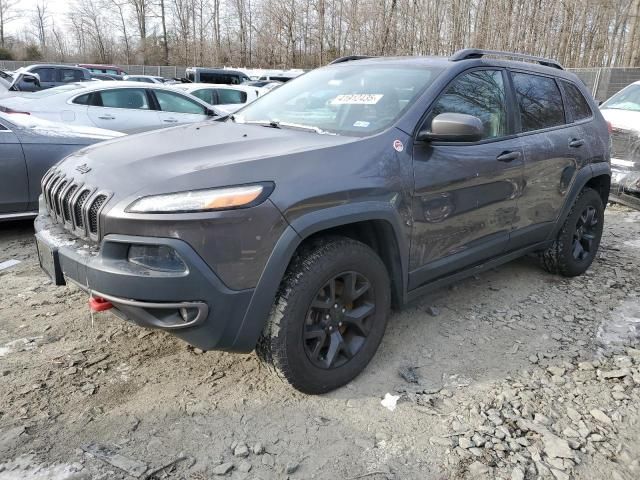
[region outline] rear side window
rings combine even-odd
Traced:
[[[586,99],[576,86],[567,82],[563,82],[565,92],[567,101],[567,107],[572,113],[573,121],[578,121],[592,117],[592,111]]]
[[[143,88],[132,88],[130,89],[112,89],[99,92],[101,103],[103,107],[114,108],[134,109],[149,110],[150,108],[146,93]]]
[[[60,81],[64,83],[83,81],[84,77],[83,72],[79,70],[69,69],[60,69]]]
[[[521,124],[523,132],[538,130],[565,124],[565,118],[561,93],[554,79],[542,76],[520,73],[513,73],[513,80],[520,111]]]
[[[36,68],[31,71],[31,72],[39,75],[40,81],[43,82],[54,82],[56,81],[55,74],[55,70],[52,68]]]
[[[89,93],[90,94],[86,94],[76,97],[72,102],[72,103],[82,105],[89,105],[89,101],[91,94]]]
[[[218,103],[221,104],[242,104],[246,103],[247,96],[246,92],[237,90],[229,89],[217,89]]]
[[[428,119],[428,126],[435,116],[444,113],[457,113],[471,115],[480,119],[484,126],[484,138],[493,138],[507,135],[507,115],[505,99],[505,88],[501,70],[482,70],[465,74],[455,79],[436,102]]]
[[[204,107],[198,103],[180,94],[161,90],[154,90],[155,95],[162,111],[169,112],[206,115]]]

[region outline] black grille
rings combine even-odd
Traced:
[[[89,210],[89,232],[93,234],[98,234],[98,214],[100,209],[106,200],[107,199],[106,195],[98,195],[93,202]]]
[[[63,198],[62,203],[62,209],[63,217],[64,221],[71,222],[71,207],[70,203],[73,195],[77,189],[77,185],[72,185],[67,191]]]
[[[68,182],[66,180],[59,183],[54,190],[52,199],[56,215],[61,216],[62,209],[61,208],[61,199],[60,197],[61,193],[64,189]]]
[[[74,219],[76,227],[81,228],[84,226],[82,211],[83,206],[89,196],[90,192],[89,190],[86,190],[81,193],[76,202],[73,208],[74,215]]]
[[[53,206],[54,202],[53,195],[56,188],[57,184],[62,177],[61,175],[53,175],[48,183],[47,190],[45,193],[45,197],[48,208],[50,213],[53,213]]]

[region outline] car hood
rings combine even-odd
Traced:
[[[67,175],[81,182],[112,193],[119,198],[181,191],[263,181],[276,181],[281,176],[289,173],[288,169],[295,168],[295,162],[306,152],[327,149],[358,140],[357,138],[318,134],[314,132],[210,121],[201,123],[142,133],[104,142],[81,150],[63,160],[57,167]],[[287,163],[274,161],[287,157]]]

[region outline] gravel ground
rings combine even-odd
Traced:
[[[76,289],[52,286],[38,267],[30,223],[0,224],[0,263],[13,258],[21,262],[0,272],[0,479],[191,479],[354,479],[473,478],[640,479],[640,349],[640,315],[640,212],[610,206],[600,254],[587,275],[568,280],[544,273],[533,258],[525,258],[440,291],[392,317],[384,340],[373,362],[353,383],[328,395],[309,397],[292,390],[262,368],[254,355],[196,351],[165,333],[133,327],[107,313],[89,315],[86,294]],[[386,398],[393,410],[380,404]]]

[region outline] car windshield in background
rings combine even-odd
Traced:
[[[603,104],[601,108],[604,109],[614,109],[634,111],[640,111],[640,84],[632,84],[621,91],[612,97]]]
[[[430,85],[442,70],[438,68],[421,66],[416,68],[393,65],[383,66],[342,65],[315,70],[283,85],[255,101],[232,117],[238,123],[250,123],[306,129],[322,133],[356,136],[365,136],[387,129],[408,107],[424,89]]]

